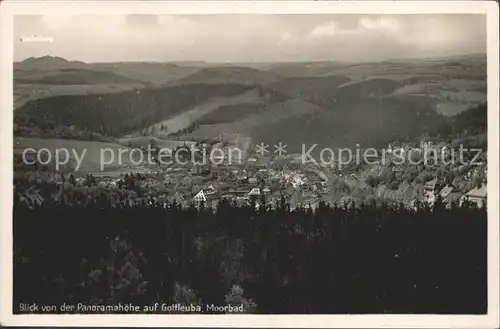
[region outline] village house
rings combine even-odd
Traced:
[[[435,202],[437,195],[441,190],[444,186],[443,182],[438,180],[439,179],[435,178],[430,181],[426,182],[424,186],[424,201],[430,204],[432,204]]]
[[[80,178],[76,178],[75,181],[75,186],[81,187],[85,185],[86,181],[85,178],[79,177]]]
[[[447,208],[449,208],[453,205],[451,204],[456,204],[458,205],[462,196],[462,194],[459,190],[455,189],[453,189],[444,200],[445,203]]]
[[[252,165],[256,163],[257,163],[257,158],[256,158],[252,156],[253,157],[249,157],[247,160],[247,163],[252,164]]]
[[[250,190],[246,188],[240,188],[236,190],[235,195],[238,197],[247,197],[251,190]]]
[[[171,175],[167,174],[164,177],[164,183],[168,185],[168,184],[172,184],[176,181],[175,180]]]
[[[237,197],[234,201],[237,206],[239,207],[244,206],[248,206],[250,205],[250,201],[249,201],[248,197]]]
[[[456,188],[450,185],[446,185],[438,194],[440,198],[446,206],[448,208],[450,208],[453,203],[458,203],[462,195],[459,190],[455,189]]]
[[[226,194],[225,194],[221,196],[221,200],[232,201],[235,199],[235,195],[230,193]]]
[[[25,193],[24,195],[20,194],[20,200],[23,201],[27,203],[31,206],[32,205],[36,205],[40,206],[44,202],[44,198],[40,195],[38,190],[33,187],[30,187]]]
[[[313,191],[309,190],[302,190],[302,192],[301,196],[303,199],[306,198],[311,198],[315,197],[315,193]]]
[[[248,194],[249,198],[254,201],[256,201],[261,195],[261,193],[260,188],[253,188]]]
[[[396,173],[400,174],[405,171],[404,170],[403,166],[399,165],[394,165],[396,166],[392,167],[392,171]]]
[[[443,201],[446,200],[453,190],[453,187],[451,186],[445,186],[438,194],[439,196]]]
[[[270,202],[274,203],[280,201],[282,196],[282,192],[278,190],[273,192],[272,193],[268,199],[268,202]]]
[[[292,184],[293,188],[296,189],[303,185],[304,183],[302,177],[295,175],[294,175],[288,179],[288,182]]]
[[[386,149],[386,151],[388,154],[392,154],[393,150],[393,147],[391,143],[389,143]]]
[[[326,182],[322,181],[316,181],[315,183],[314,181],[312,188],[314,192],[323,193],[328,193],[328,186]]]
[[[255,163],[255,167],[258,169],[266,169],[269,167],[271,160],[269,157],[265,157],[263,156],[258,159],[259,160]]]
[[[201,190],[194,196],[193,201],[198,204],[204,202],[208,201],[207,200],[206,196],[203,190]]]
[[[430,141],[421,141],[420,144],[420,149],[424,150],[425,149],[429,150],[434,148],[436,146]]]
[[[389,143],[388,147],[387,147],[386,151],[388,154],[392,154],[403,155],[407,150],[406,148],[402,146],[396,145],[396,143]]]
[[[206,196],[211,196],[215,194],[216,192],[215,187],[214,189],[213,185],[209,185],[211,186],[208,186],[206,190],[204,190],[205,197]]]
[[[461,206],[466,200],[475,204],[480,208],[481,208],[486,205],[487,189],[487,185],[483,184],[480,188],[475,188],[465,194],[460,201]]]

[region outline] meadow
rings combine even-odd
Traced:
[[[113,172],[123,167],[132,165],[129,156],[131,149],[125,146],[114,143],[109,143],[93,141],[85,141],[62,139],[40,138],[30,138],[16,137],[14,140],[14,156],[17,160],[21,160],[22,154],[28,147],[37,150],[44,148],[50,150],[51,154],[55,155],[56,149],[64,149],[68,150],[70,155],[69,162],[69,168],[75,169],[77,162],[74,152],[76,152],[78,158],[83,159],[77,175],[91,172],[93,173],[101,171],[101,152],[103,151],[103,160],[112,162],[104,167],[105,171]],[[113,161],[107,155],[111,152],[104,152],[104,150],[110,149],[116,155]],[[118,155],[121,149],[124,154],[120,161]]]

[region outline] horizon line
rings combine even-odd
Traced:
[[[124,63],[138,63],[165,64],[188,63],[222,64],[238,64],[242,63],[257,64],[289,64],[328,63],[352,64],[361,63],[389,62],[394,61],[428,60],[463,57],[482,56],[487,56],[486,52],[482,53],[475,52],[473,53],[454,54],[435,56],[409,57],[398,57],[376,60],[353,61],[341,60],[300,60],[294,61],[290,60],[278,61],[253,60],[239,61],[224,61],[194,60],[170,60],[166,61],[150,60],[140,61],[142,60],[124,61],[94,61],[88,62],[75,59],[68,59],[61,56],[53,55],[45,55],[37,57],[31,56],[21,60],[13,61],[13,63],[18,63],[20,64],[29,59],[42,59],[47,57],[55,59],[61,59],[71,63],[77,62],[85,64],[101,64]]]

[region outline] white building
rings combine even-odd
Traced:
[[[486,205],[487,187],[486,183],[479,188],[475,188],[468,192],[462,197],[460,201],[460,205],[462,205],[464,201],[467,201],[475,203],[479,208],[481,208]]]
[[[206,196],[203,190],[200,190],[195,196],[193,199],[193,201],[198,202],[206,202]]]
[[[260,188],[253,188],[248,194],[248,196],[252,197],[253,196],[257,196],[261,195],[261,193]]]

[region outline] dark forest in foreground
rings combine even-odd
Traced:
[[[42,305],[69,303],[105,304],[130,303],[141,305],[156,303],[207,304],[245,304],[246,312],[261,313],[434,313],[478,314],[487,312],[487,288],[486,283],[487,219],[486,210],[468,207],[446,209],[438,203],[433,209],[422,206],[415,211],[403,207],[375,206],[334,208],[323,204],[314,212],[305,209],[290,211],[284,202],[275,209],[256,209],[250,206],[237,207],[221,202],[216,212],[205,209],[154,206],[113,207],[105,200],[96,200],[91,204],[76,206],[46,203],[33,209],[16,200],[14,207],[14,313],[20,303],[35,303]]]

